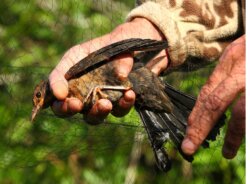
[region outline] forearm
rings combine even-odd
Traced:
[[[130,12],[127,18],[127,21],[131,21],[136,17],[143,17],[151,21],[162,33],[167,40],[168,40],[169,46],[168,52],[171,60],[171,66],[177,66],[187,61],[190,56],[198,58],[201,60],[208,62],[218,59],[222,53],[224,49],[232,40],[231,38],[237,36],[243,26],[240,24],[242,17],[239,17],[240,5],[236,0],[229,2],[222,1],[219,3],[209,0],[196,1],[188,0],[164,1],[160,0],[148,1],[141,1],[137,1],[139,6]]]

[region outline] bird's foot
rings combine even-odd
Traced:
[[[93,87],[88,94],[84,100],[84,103],[86,103],[90,100],[93,106],[93,104],[95,104],[97,98],[96,98],[98,94],[101,97],[97,99],[107,99],[108,97],[108,95],[102,91],[105,90],[109,90],[122,91],[126,91],[131,89],[131,87],[117,86],[101,85],[99,86]]]

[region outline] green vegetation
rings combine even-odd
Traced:
[[[219,136],[218,140],[212,144],[210,149],[201,149],[195,157],[195,161],[191,165],[186,162],[176,153],[171,144],[167,145],[168,151],[173,160],[173,169],[168,173],[160,173],[156,168],[154,158],[146,136],[142,139],[141,154],[132,154],[133,145],[141,142],[138,134],[144,135],[144,131],[141,127],[140,120],[134,111],[124,118],[109,117],[108,123],[93,127],[85,124],[80,115],[65,119],[61,119],[54,116],[50,109],[43,111],[33,125],[29,121],[32,105],[31,100],[34,87],[40,80],[45,78],[60,59],[65,51],[76,44],[107,33],[124,20],[127,13],[134,5],[133,0],[60,0],[56,1],[40,0],[18,1],[2,0],[0,6],[0,105],[0,183],[8,184],[17,183],[45,183],[79,184],[84,183],[94,184],[101,183],[124,183],[126,177],[131,184],[134,178],[136,183],[190,183],[195,184],[206,183],[245,183],[245,146],[243,145],[237,157],[232,162],[222,158],[221,153],[224,132]],[[184,75],[179,73],[172,74],[167,80],[173,84],[190,93],[197,94],[200,88],[213,68],[207,68],[200,71],[189,73]],[[132,168],[130,159],[136,155],[140,157],[135,169],[136,177],[128,176],[127,171]]]

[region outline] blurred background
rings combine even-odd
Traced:
[[[242,145],[236,158],[229,160],[224,159],[221,154],[225,127],[216,141],[211,144],[209,149],[200,149],[192,164],[183,160],[174,149],[171,143],[166,145],[169,154],[173,161],[173,169],[167,173],[159,172],[156,166],[153,154],[144,130],[134,109],[127,117],[121,118],[109,117],[107,123],[97,126],[89,126],[84,123],[80,115],[64,119],[58,118],[48,109],[41,113],[33,125],[29,120],[32,107],[32,95],[34,87],[41,79],[45,79],[53,68],[59,61],[65,51],[74,45],[107,33],[120,23],[124,22],[126,15],[134,6],[134,0],[50,0],[1,0],[0,7],[0,134],[0,183],[6,184],[23,183],[40,183],[44,184],[57,183],[67,184],[130,183],[188,183],[192,184],[209,183],[218,183],[222,184],[235,183],[245,183],[245,144]],[[215,66],[210,66],[197,71],[186,73],[174,73],[167,77],[167,81],[178,88],[191,94],[196,95]],[[228,120],[231,114],[227,112]]]

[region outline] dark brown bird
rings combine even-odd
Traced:
[[[105,98],[109,99],[115,106],[122,96],[124,91],[131,89],[136,93],[136,98],[135,107],[141,118],[147,133],[153,149],[158,167],[164,171],[170,170],[171,165],[168,156],[163,146],[168,139],[172,140],[176,147],[184,158],[189,161],[193,160],[192,156],[185,155],[181,150],[180,146],[184,136],[187,124],[187,119],[195,103],[196,99],[188,95],[183,94],[161,80],[145,66],[146,61],[151,59],[163,49],[167,48],[167,41],[158,41],[146,39],[128,39],[109,45],[90,54],[69,69],[65,76],[69,84],[69,97],[75,97],[81,100],[84,104],[83,113],[86,113],[98,99]],[[55,99],[50,89],[48,81],[42,81],[35,89],[33,99],[32,122],[40,109],[49,107]],[[134,54],[134,51],[138,51],[134,59],[135,63],[133,68],[127,79],[123,80],[119,80],[116,75],[111,61],[117,56],[121,54],[128,53]],[[224,117],[222,117],[217,125],[214,129],[208,136],[202,146],[208,147],[208,140],[215,140],[216,135],[219,133],[219,129],[224,123]]]

